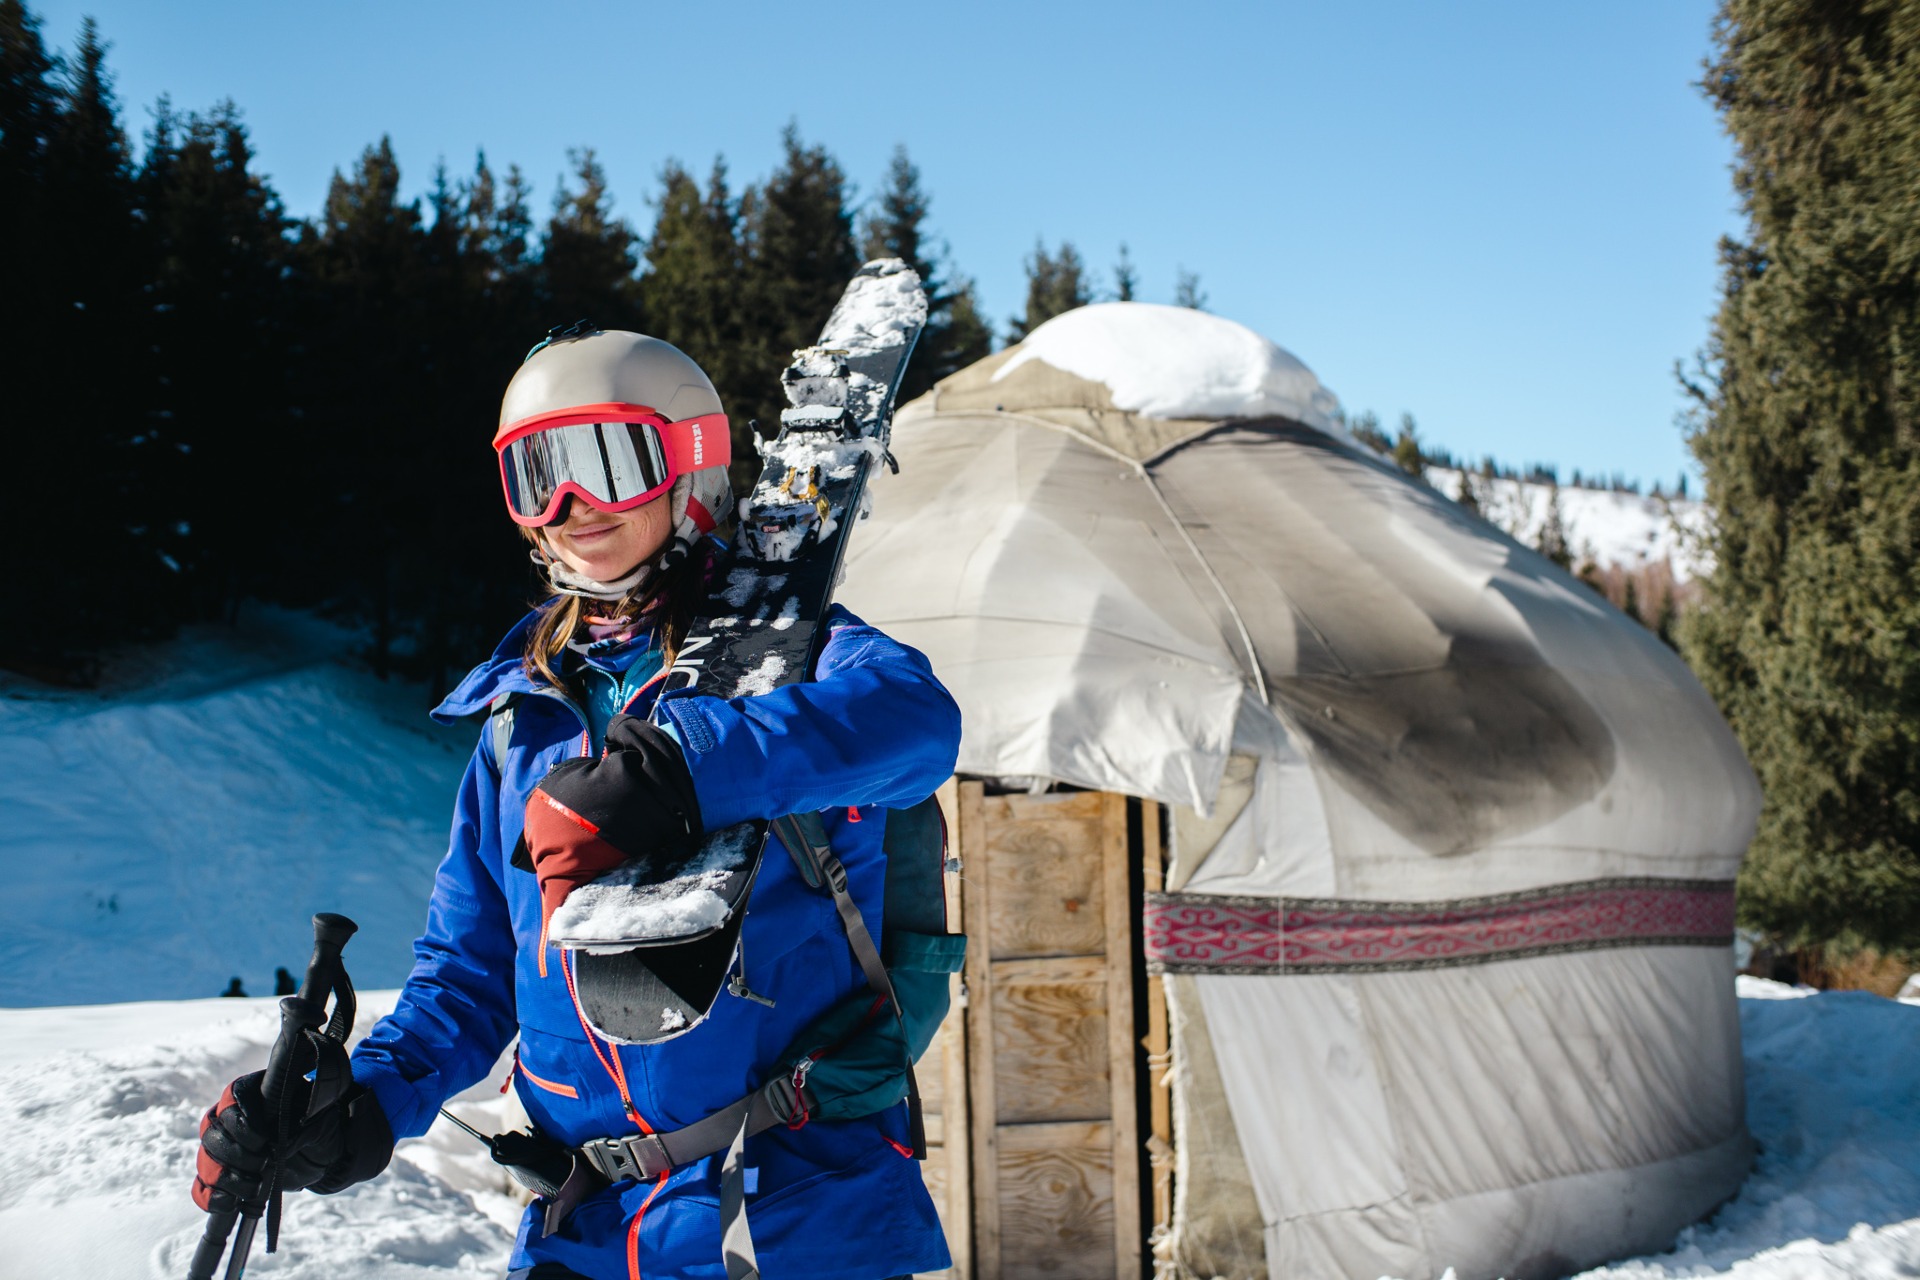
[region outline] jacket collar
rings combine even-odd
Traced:
[[[537,688],[525,670],[524,657],[528,636],[541,617],[544,608],[536,608],[520,620],[504,637],[489,658],[474,668],[444,700],[429,713],[438,723],[451,724],[466,717],[486,712],[495,698],[504,693],[534,693]]]

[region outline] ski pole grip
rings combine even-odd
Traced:
[[[357,932],[357,923],[342,915],[322,912],[313,916],[314,948],[299,993],[299,997],[323,1006],[330,993],[333,975],[341,953],[348,940]]]
[[[272,1049],[261,1085],[262,1095],[270,1108],[276,1108],[289,1077],[297,1070],[299,1075],[305,1076],[309,1064],[302,1060],[307,1048],[304,1032],[318,1028],[325,1022],[326,1012],[323,1004],[295,995],[281,999],[281,1029]]]

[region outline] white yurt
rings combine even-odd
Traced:
[[[959,771],[984,797],[1101,792],[1144,808],[1153,867],[1133,874],[1131,962],[1171,1030],[1138,1085],[1171,1089],[1166,1122],[1136,1125],[1116,1100],[1109,1129],[1144,1147],[1136,1213],[1133,1175],[1113,1166],[1105,1222],[1138,1223],[1145,1264],[1122,1242],[1100,1265],[1042,1264],[1042,1249],[1001,1238],[1018,1209],[979,1204],[981,1178],[1007,1178],[1021,1114],[980,1115],[981,1067],[949,1077],[949,1094],[974,1080],[973,1192],[947,1194],[948,1227],[974,1276],[1158,1273],[1205,1278],[1545,1278],[1665,1245],[1736,1190],[1750,1162],[1732,969],[1733,880],[1760,806],[1755,778],[1716,708],[1673,652],[1554,565],[1352,441],[1341,428],[1336,400],[1295,357],[1241,325],[1194,310],[1116,302],[1071,311],[900,409],[892,443],[901,473],[875,483],[873,514],[851,546],[842,598],[854,612],[927,653],[965,713]],[[1044,880],[1047,844],[1001,841],[1001,864]],[[1001,1068],[1024,1050],[1018,1032],[967,1033]],[[1103,1025],[1119,1026],[1126,998],[1117,986]]]

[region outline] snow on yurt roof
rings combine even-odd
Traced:
[[[1298,358],[1267,338],[1231,320],[1194,309],[1142,303],[1103,303],[1077,308],[1042,324],[993,372],[992,381],[999,384],[1032,360],[1107,387],[1116,409],[1159,419],[1290,418],[1330,433],[1337,431],[1338,401]]]
[[[973,409],[1028,414],[1069,427],[1125,455],[1142,461],[1221,421],[1282,418],[1301,423],[1349,444],[1355,443],[1340,424],[1338,400],[1301,360],[1273,341],[1234,321],[1194,309],[1118,301],[1076,308],[1039,325],[1025,340],[944,379],[934,393],[900,410],[903,418],[922,412]]]

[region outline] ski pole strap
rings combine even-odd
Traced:
[[[791,1123],[812,1106],[812,1100],[783,1072],[757,1091],[691,1125],[670,1132],[592,1139],[578,1149],[588,1165],[610,1182],[651,1179],[661,1173],[730,1148],[735,1140],[754,1135],[778,1124]]]

